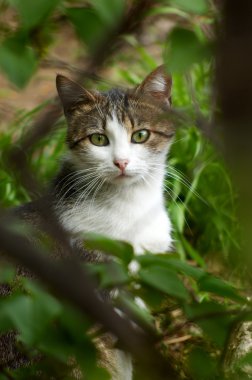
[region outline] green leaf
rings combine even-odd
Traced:
[[[207,12],[209,7],[206,0],[169,0],[169,2],[172,6],[177,7],[185,11],[194,13],[199,14],[203,14]]]
[[[129,297],[130,296],[126,294],[123,294],[119,295],[119,304],[124,306],[135,316],[140,320],[141,320],[148,325],[153,325],[154,320],[153,317],[147,309],[142,307],[137,304],[137,301]]]
[[[165,52],[165,61],[170,72],[178,72],[182,73],[189,69],[194,63],[198,63],[205,59],[210,59],[211,55],[209,46],[204,43],[200,41],[196,34],[192,31],[180,28],[175,28],[171,33],[168,38],[168,43],[167,48]]]
[[[52,319],[59,315],[61,311],[61,306],[57,300],[30,281],[26,280],[25,279],[24,284],[27,290],[31,291],[31,296],[21,295],[16,295],[5,300],[1,307],[1,311],[2,315],[7,317],[12,323],[15,328],[19,331],[21,340],[29,346],[33,345],[40,340],[41,335],[47,330],[48,325]]]
[[[179,9],[173,7],[165,6],[157,6],[159,7],[154,7],[147,13],[150,15],[170,14],[179,16],[183,18],[188,18],[189,16],[188,14]]]
[[[197,251],[197,250],[193,248],[189,242],[185,239],[183,235],[181,235],[180,238],[187,253],[198,265],[204,268],[206,265],[204,260],[201,256]]]
[[[91,0],[93,6],[96,10],[102,20],[109,26],[114,25],[119,22],[122,17],[125,7],[125,1],[123,0]]]
[[[184,304],[184,310],[187,317],[195,323],[199,325],[204,332],[216,345],[220,346],[224,345],[228,336],[235,317],[230,313],[227,312],[227,308],[223,305],[213,302],[204,302],[198,303]]]
[[[28,344],[34,341],[34,332],[35,322],[33,318],[32,308],[33,310],[32,302],[31,298],[27,296],[16,296],[7,300],[5,304],[2,308],[2,312],[8,317],[20,334],[20,339],[24,342]]]
[[[81,343],[83,340],[84,335],[93,327],[93,321],[88,320],[87,317],[82,314],[78,311],[72,308],[68,305],[66,305],[65,309],[64,307],[64,312],[60,314],[59,318],[61,326],[64,328],[76,343]]]
[[[142,299],[151,311],[155,311],[155,312],[159,311],[163,301],[164,301],[164,293],[145,284],[142,286],[136,289],[134,289],[134,294]]]
[[[142,267],[146,267],[150,266],[157,265],[164,267],[167,267],[168,269],[175,270],[186,275],[198,280],[203,276],[207,273],[206,272],[194,266],[190,265],[186,262],[175,258],[171,255],[170,254],[166,255],[150,255],[146,254],[146,255],[137,256],[135,259],[140,263]]]
[[[40,325],[45,323],[56,316],[60,315],[61,311],[62,311],[62,307],[59,301],[41,287],[37,283],[33,281],[28,280],[24,280],[24,286],[27,291],[31,294],[33,301],[34,309],[33,313],[37,313],[40,315],[36,319]],[[42,315],[43,321],[39,321]]]
[[[14,267],[8,264],[7,264],[0,266],[0,282],[3,283],[10,283],[14,280],[16,273],[16,271]]]
[[[101,42],[104,37],[104,33],[107,33],[107,29],[106,25],[94,9],[86,8],[67,8],[66,12],[69,17],[75,28],[76,32],[81,40],[86,43],[90,51],[94,51]]]
[[[85,234],[85,238],[84,242],[85,246],[91,249],[99,250],[119,258],[126,264],[130,263],[134,256],[134,253],[133,248],[129,243],[121,241],[115,240],[110,239],[101,235],[96,234],[92,233],[87,233],[89,234]]]
[[[92,274],[98,275],[99,279],[99,285],[103,288],[107,288],[116,286],[124,284],[128,282],[129,278],[127,273],[123,266],[118,264],[118,263],[112,261],[107,263],[102,263],[88,264],[87,267],[91,273]]]
[[[237,289],[235,287],[219,278],[209,275],[206,274],[205,276],[201,277],[198,283],[199,289],[202,291],[210,292],[226,298],[228,298],[235,301],[245,303],[246,299],[239,294]]]
[[[25,86],[35,71],[37,67],[37,59],[36,55],[34,51],[31,47],[27,45],[25,40],[16,35],[16,36],[9,38],[4,41],[0,47],[0,68],[17,87],[22,88]]]
[[[23,30],[24,29],[31,29],[35,27],[44,21],[50,14],[53,10],[59,3],[62,0],[9,0],[11,4],[16,7],[20,15]]]
[[[150,266],[145,269],[141,269],[139,272],[139,276],[142,282],[167,294],[178,299],[185,300],[189,298],[189,295],[181,280],[179,278],[175,272],[170,269],[159,266]]]
[[[59,328],[55,328],[49,327],[47,334],[43,335],[41,340],[37,344],[38,348],[44,353],[57,359],[63,362],[66,362],[74,354],[74,350],[77,348],[73,346],[74,341],[69,341],[67,334]]]
[[[193,379],[208,380],[216,379],[216,375],[217,365],[216,361],[205,351],[201,349],[196,347],[190,352],[188,362],[189,360],[189,370],[191,374]]]
[[[182,234],[184,229],[185,223],[185,211],[186,211],[185,207],[183,203],[174,202],[170,207],[170,211],[172,216],[172,220],[176,228],[176,230]]]
[[[1,299],[0,306],[0,332],[1,334],[11,330],[16,326],[13,323],[13,322],[9,317],[7,313],[5,312],[4,308],[6,303],[6,299]]]

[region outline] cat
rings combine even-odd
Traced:
[[[56,85],[68,124],[67,139],[69,150],[60,172],[54,181],[53,194],[55,212],[64,228],[76,236],[90,232],[94,232],[131,243],[136,254],[142,254],[146,251],[154,253],[167,252],[171,247],[171,225],[164,202],[163,190],[167,156],[174,132],[173,127],[166,114],[171,106],[171,93],[172,79],[165,71],[164,66],[160,66],[147,76],[141,84],[132,90],[113,89],[105,93],[86,90],[76,83],[61,75],[56,77]],[[129,355],[119,350],[108,350],[107,366],[110,370],[113,380],[132,380],[132,362]],[[131,270],[137,270],[136,266],[131,265]]]
[[[167,115],[171,106],[171,95],[172,79],[166,72],[164,66],[160,66],[148,75],[141,84],[130,90],[114,89],[107,92],[90,91],[62,75],[57,75],[56,85],[68,125],[67,138],[68,151],[56,176],[49,189],[49,198],[56,216],[64,229],[71,233],[73,247],[79,250],[85,233],[94,232],[131,243],[136,254],[142,254],[146,251],[160,253],[169,251],[172,243],[171,224],[165,205],[163,191],[167,156],[174,132],[173,126]],[[108,369],[113,380],[132,380],[133,373],[131,356],[121,350],[113,349],[105,340],[98,341],[97,346],[102,354],[100,364]],[[13,354],[13,348],[15,344],[15,333],[0,338],[0,357],[2,365],[10,356],[13,363],[13,368],[29,363],[29,359],[23,357],[18,351]],[[40,229],[45,226],[45,214],[41,216],[35,201],[16,209],[15,214]],[[83,250],[82,259],[89,261],[99,261],[101,256]],[[1,295],[6,294],[0,289]]]

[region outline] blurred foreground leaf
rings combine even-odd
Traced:
[[[79,37],[88,47],[90,51],[94,51],[104,36],[105,31],[106,31],[104,22],[99,16],[95,10],[90,8],[67,8],[66,12],[71,21],[72,22]]]
[[[59,3],[62,0],[8,0],[12,5],[16,7],[20,15],[22,26],[22,28],[27,29],[31,29],[35,27],[47,18],[49,15]]]
[[[122,17],[124,9],[125,9],[125,0],[91,0],[92,5],[93,5],[100,17],[104,22],[106,24],[112,26],[119,22]]]
[[[175,272],[170,269],[159,266],[154,265],[145,269],[141,269],[139,272],[139,276],[142,282],[163,292],[173,297],[183,300],[189,299],[189,294],[181,281]]]
[[[206,13],[209,8],[207,2],[207,0],[169,0],[169,2],[172,6],[177,7],[185,11],[186,11],[198,14],[202,14]]]
[[[209,60],[211,56],[211,52],[209,46],[205,43],[199,40],[198,36],[192,31],[180,28],[176,28],[168,35],[168,41],[167,48],[165,54],[165,61],[170,72],[178,72],[182,73],[188,70],[195,63],[199,63],[205,59]]]
[[[245,298],[244,298],[240,295],[239,295],[238,291],[235,287],[221,279],[207,274],[205,276],[201,277],[198,283],[200,290],[204,291],[211,292],[220,296],[233,300],[237,302],[242,302],[242,303],[246,302]]]
[[[27,43],[26,39],[23,39],[22,36],[16,35],[5,40],[0,47],[0,67],[5,73],[11,82],[13,82],[17,87],[22,88],[25,86],[34,73],[36,69],[37,65],[37,59],[36,55],[34,51],[31,47],[26,44]]]
[[[205,350],[196,347],[190,352],[188,360],[189,370],[194,380],[207,380],[218,379],[217,377],[216,379],[217,364],[213,357],[211,357]]]
[[[97,234],[91,233],[87,233],[89,234],[85,234],[84,243],[87,248],[98,250],[102,251],[110,255],[112,255],[119,258],[126,264],[127,264],[133,259],[134,255],[133,247],[128,243],[126,242],[110,239],[106,237]]]
[[[203,301],[199,303],[184,304],[184,310],[187,317],[199,326],[210,340],[220,347],[223,347],[229,335],[235,317],[228,310],[225,306],[216,302],[210,301]]]

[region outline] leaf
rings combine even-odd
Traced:
[[[26,85],[31,77],[35,71],[37,67],[37,58],[34,50],[30,47],[26,45],[26,41],[17,35],[12,37],[5,40],[0,47],[0,68],[17,87],[22,88]]]
[[[225,306],[215,302],[208,302],[204,301],[199,303],[184,304],[184,310],[187,317],[195,323],[199,325],[204,332],[216,345],[220,346],[224,345],[228,336],[235,317],[230,313],[227,312],[227,308]]]
[[[169,35],[167,48],[165,52],[165,61],[170,72],[178,72],[182,73],[189,69],[194,63],[198,63],[205,59],[210,59],[211,55],[209,46],[204,43],[200,41],[196,34],[192,31],[180,28],[175,28]]]
[[[200,266],[204,268],[206,265],[204,260],[201,256],[197,251],[197,250],[193,248],[189,242],[185,239],[183,235],[181,235],[180,238],[188,255]]]
[[[189,370],[191,374],[193,379],[210,380],[215,379],[217,374],[216,375],[217,365],[216,360],[215,360],[204,350],[197,347],[190,352],[188,362],[189,360]]]
[[[44,353],[57,359],[63,362],[66,362],[70,356],[73,356],[74,351],[76,348],[76,346],[73,346],[73,341],[69,341],[67,334],[66,334],[58,328],[54,328],[50,327],[48,330],[47,334],[44,334],[41,340],[37,344],[38,348]]]
[[[182,282],[176,274],[175,272],[170,269],[159,266],[151,266],[145,269],[141,269],[139,272],[139,276],[143,283],[145,283],[150,286],[159,290],[173,297],[183,300],[189,299],[189,295],[187,291]]]
[[[114,262],[110,261],[112,262],[97,264],[99,263],[91,264],[91,263],[87,265],[87,267],[91,273],[91,274],[95,274],[98,275],[99,279],[99,285],[103,288],[107,288],[116,286],[124,284],[128,282],[129,280],[128,274],[122,265],[117,264],[119,263]]]
[[[88,318],[78,311],[76,309],[72,308],[68,305],[66,305],[64,309],[64,310],[63,314],[62,312],[59,318],[61,323],[69,332],[76,341],[78,341],[83,338],[82,337],[82,332],[83,334],[93,326],[93,322],[89,320],[88,319]]]
[[[57,300],[30,281],[24,280],[25,287],[33,293],[32,296],[22,295],[16,295],[5,300],[1,307],[1,313],[7,317],[12,323],[15,328],[19,331],[21,340],[28,345],[31,346],[40,340],[41,335],[47,330],[48,325],[52,319],[59,315],[61,311],[61,306]]]
[[[33,318],[32,308],[32,301],[30,297],[26,296],[16,296],[9,299],[2,308],[2,311],[12,322],[15,328],[19,331],[21,340],[26,343],[29,344],[34,342],[34,329],[36,329],[35,322]]]
[[[114,25],[119,22],[122,17],[125,7],[125,1],[123,0],[91,0],[93,6],[96,10],[102,20],[109,26]]]
[[[129,264],[132,259],[133,259],[134,255],[133,247],[128,243],[126,242],[110,239],[101,235],[96,234],[92,233],[87,233],[89,234],[85,234],[85,240],[84,242],[85,246],[91,249],[100,250],[110,255],[112,255],[121,259],[125,264]]]
[[[104,35],[107,31],[106,25],[94,9],[86,8],[67,8],[66,12],[69,18],[73,24],[75,28],[76,32],[81,40],[86,43],[90,51],[94,51],[101,42],[104,37]]]
[[[148,13],[149,15],[172,14],[179,16],[183,18],[187,18],[189,17],[188,14],[179,9],[173,7],[165,6],[159,6],[157,7],[153,7]]]
[[[2,283],[6,283],[10,284],[14,279],[16,274],[16,271],[14,267],[8,264],[4,264],[0,269],[0,282]]]
[[[163,301],[164,301],[164,296],[163,292],[157,290],[145,284],[142,286],[136,289],[134,289],[134,294],[142,299],[146,304],[151,311],[159,311]]]
[[[56,316],[60,315],[61,311],[62,311],[62,307],[59,301],[41,287],[33,281],[28,280],[24,280],[24,286],[27,291],[31,294],[34,304],[34,312],[36,312],[40,315],[36,319],[41,326],[41,322],[39,319],[43,315],[43,323],[45,323]]]
[[[176,230],[182,234],[184,229],[185,221],[185,211],[186,211],[185,207],[183,203],[174,202],[171,206],[170,204],[170,211],[172,216],[172,220],[176,228]]]
[[[185,11],[194,13],[199,14],[203,14],[207,12],[208,10],[208,5],[206,0],[169,0],[169,2],[172,6],[177,7]]]
[[[120,296],[119,294],[119,304],[125,306],[129,310],[132,315],[137,317],[140,320],[148,325],[153,325],[154,320],[148,309],[141,306],[139,306],[139,298],[135,298],[135,300],[134,300],[128,296],[130,295],[125,294],[121,294]]]
[[[168,269],[175,270],[186,275],[198,280],[203,276],[207,273],[206,272],[194,266],[190,265],[186,262],[175,258],[170,255],[171,254],[165,255],[149,255],[145,255],[137,256],[136,259],[141,265],[142,267],[146,267],[154,265],[158,265],[163,267],[167,267]]]
[[[93,369],[86,370],[86,366],[84,369],[85,377],[87,380],[111,380],[111,376],[108,372],[108,370],[104,368],[98,367],[94,364],[92,368]]]
[[[62,0],[9,0],[11,4],[16,7],[20,15],[23,30],[24,29],[31,29],[42,23],[50,14],[53,10],[59,3]]]
[[[15,327],[12,321],[7,314],[4,309],[4,307],[6,303],[6,299],[1,299],[0,306],[0,332],[1,334],[6,332],[9,331]]]
[[[199,289],[202,291],[210,292],[215,294],[238,302],[245,303],[246,299],[239,294],[237,289],[235,287],[219,278],[206,274],[205,276],[201,277],[198,283]]]

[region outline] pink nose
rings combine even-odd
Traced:
[[[129,162],[129,160],[125,159],[117,159],[119,160],[114,160],[114,165],[118,167],[121,171],[124,171]]]

